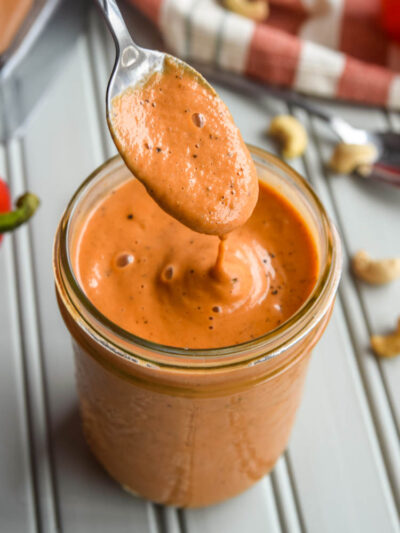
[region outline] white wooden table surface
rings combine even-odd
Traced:
[[[400,280],[385,288],[372,288],[354,281],[348,269],[348,256],[363,247],[377,257],[400,255],[400,191],[353,178],[328,175],[323,164],[331,152],[333,137],[327,129],[303,112],[294,110],[308,129],[311,141],[304,157],[292,164],[311,181],[341,233],[346,258],[339,294],[330,325],[313,355],[301,407],[287,451],[271,474],[241,496],[218,506],[201,510],[180,511],[155,505],[128,495],[104,473],[91,456],[83,440],[78,417],[71,349],[68,335],[56,308],[51,263],[52,242],[59,217],[75,189],[95,167],[115,152],[104,121],[104,90],[114,50],[101,20],[91,12],[88,31],[80,38],[29,124],[24,136],[0,147],[0,174],[9,181],[14,198],[28,188],[41,196],[43,203],[32,223],[4,239],[0,252],[0,529],[4,533],[24,532],[112,533],[213,533],[228,532],[393,533],[399,531],[400,491],[400,359],[377,360],[369,348],[369,333],[392,329],[400,312]],[[246,141],[274,151],[264,132],[272,115],[288,109],[283,104],[262,95],[256,100],[219,87]],[[400,128],[400,116],[326,102],[323,106],[360,126],[371,128]],[[131,14],[137,42],[151,46],[160,45],[154,28],[136,13]]]

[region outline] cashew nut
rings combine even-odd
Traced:
[[[266,0],[224,0],[224,6],[231,11],[245,17],[252,19],[256,21],[262,21],[266,19],[268,15],[269,11],[268,4]]]
[[[371,165],[376,159],[378,154],[376,147],[372,144],[354,144],[338,143],[336,146],[329,163],[330,168],[337,173],[349,174],[355,171],[359,172],[361,175],[366,176],[371,173]]]
[[[301,123],[295,118],[289,115],[277,115],[271,122],[268,131],[269,135],[278,139],[282,144],[282,156],[289,159],[300,156],[303,154],[307,146],[308,141],[307,132]]]
[[[400,277],[400,258],[385,259],[379,260],[374,260],[363,250],[359,250],[353,257],[352,262],[353,270],[357,277],[371,284],[385,284],[399,277]]]
[[[377,355],[381,357],[393,357],[400,354],[400,317],[397,324],[397,328],[394,333],[386,335],[377,335],[371,336],[370,340],[372,348]]]

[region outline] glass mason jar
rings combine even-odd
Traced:
[[[311,350],[320,338],[329,320],[341,272],[341,249],[338,235],[316,195],[304,179],[279,159],[258,148],[250,147],[260,178],[281,191],[301,213],[311,230],[319,253],[320,269],[314,290],[302,307],[286,322],[260,338],[234,346],[217,349],[191,350],[160,345],[130,334],[101,314],[90,302],[77,282],[71,262],[71,251],[83,220],[91,210],[110,190],[132,176],[118,155],[101,166],[85,181],[72,198],[62,218],[56,235],[53,258],[57,298],[62,316],[71,334],[75,354],[77,383],[84,434],[93,453],[112,477],[128,490],[156,502],[178,506],[198,507],[216,503],[240,493],[270,471],[286,447],[299,403]]]

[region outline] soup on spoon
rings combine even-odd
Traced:
[[[109,117],[110,129],[117,147],[127,166],[144,185],[151,196],[164,210],[184,224],[197,232],[221,236],[243,225],[249,218],[257,202],[258,194],[258,180],[255,167],[248,150],[226,106],[216,93],[193,71],[171,57],[166,56],[163,71],[153,73],[142,86],[127,89],[113,99]]]

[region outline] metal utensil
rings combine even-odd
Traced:
[[[182,61],[168,54],[161,52],[140,47],[134,42],[126,26],[121,13],[115,0],[96,0],[99,6],[113,37],[116,48],[116,59],[112,73],[107,88],[106,101],[107,117],[109,121],[113,98],[120,94],[129,87],[134,87],[140,85],[152,74],[163,70],[165,58],[169,57],[189,71],[204,84],[208,87],[212,94],[216,95],[215,91],[197,71]]]
[[[348,122],[339,117],[332,116],[318,108],[296,92],[263,84],[229,72],[218,70],[207,65],[195,64],[201,73],[209,79],[236,89],[256,97],[259,97],[266,93],[276,98],[303,109],[328,123],[333,131],[342,142],[353,144],[364,144],[369,143],[375,145],[378,153],[378,159],[372,167],[372,172],[364,177],[400,187],[400,134],[392,132],[373,132],[351,126]]]

